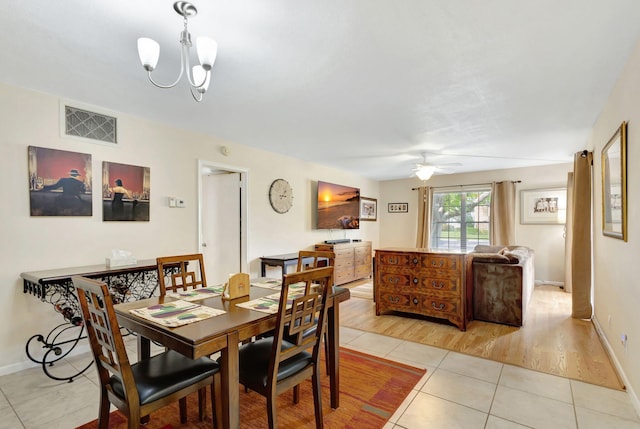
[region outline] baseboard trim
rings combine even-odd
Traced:
[[[597,333],[604,346],[606,351],[615,367],[621,382],[622,382],[630,398],[632,404],[639,416],[640,414],[640,400],[631,386],[631,384],[623,369],[602,329],[598,320],[595,316],[591,319]]]

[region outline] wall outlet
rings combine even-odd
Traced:
[[[626,352],[627,348],[627,342],[628,338],[626,333],[625,335],[624,332],[621,336],[621,342]]]
[[[176,207],[181,208],[185,208],[186,206],[186,205],[185,201],[181,199],[177,199],[176,203]]]

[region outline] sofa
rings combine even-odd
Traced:
[[[534,270],[534,250],[523,246],[492,246],[478,245],[467,256],[467,318],[516,326],[523,326],[533,291],[535,281]]]

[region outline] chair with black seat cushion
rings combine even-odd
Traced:
[[[335,259],[335,253],[331,251],[309,251],[301,250],[298,255],[297,272],[303,271],[307,269],[311,269],[318,268],[322,266],[329,266],[334,267]],[[302,334],[305,336],[314,335],[316,327],[312,326]],[[325,350],[325,356],[328,357],[326,332],[324,336]],[[326,372],[328,375],[330,371],[328,358],[326,359]],[[312,263],[305,265],[303,261],[308,259],[313,258]],[[290,340],[287,335],[284,336],[285,340]]]
[[[320,375],[318,366],[320,353],[320,340],[323,335],[327,312],[326,299],[332,293],[333,275],[333,267],[324,267],[284,275],[274,336],[266,337],[239,347],[239,381],[246,387],[266,397],[269,428],[277,428],[276,407],[276,397],[288,389],[294,388],[294,404],[299,401],[299,384],[311,377],[313,389],[316,428],[323,428]],[[290,288],[295,283],[305,284],[298,295],[294,296],[290,308],[287,304]],[[305,336],[304,332],[315,326],[314,334]],[[290,340],[284,340],[285,333]]]
[[[311,251],[301,250],[298,254],[298,258],[296,271],[299,272],[308,269],[318,268],[324,266],[334,266],[335,258],[335,253],[330,251]],[[308,258],[313,258],[312,263],[305,266],[304,261],[310,259]]]
[[[181,255],[161,257],[156,258],[158,269],[158,277],[160,288],[160,296],[164,296],[168,291],[173,292],[178,292],[207,286],[204,263],[202,254],[189,254],[187,255]]]
[[[102,282],[74,275],[72,279],[81,306],[84,325],[86,329],[100,381],[100,402],[98,424],[99,429],[106,429],[109,425],[110,404],[112,404],[127,416],[129,429],[139,428],[141,418],[156,410],[179,400],[181,422],[186,424],[186,397],[191,393],[211,387],[211,402],[213,413],[213,426],[216,427],[216,405],[214,389],[214,379],[219,377],[219,364],[208,358],[193,360],[173,351],[168,351],[132,364],[130,364],[107,285]],[[199,418],[204,421],[205,401],[202,397],[199,401]]]

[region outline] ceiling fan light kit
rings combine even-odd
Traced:
[[[200,64],[191,68],[190,61],[191,35],[188,30],[188,18],[197,15],[197,8],[189,2],[179,1],[174,3],[174,10],[183,17],[184,29],[180,34],[181,54],[181,66],[179,75],[173,83],[166,85],[159,84],[153,80],[151,73],[156,67],[159,59],[160,45],[151,38],[138,38],[138,53],[142,66],[147,72],[149,80],[157,87],[165,89],[175,87],[185,74],[189,83],[192,96],[198,102],[202,101],[204,93],[208,90],[211,77],[211,71],[217,55],[217,42],[209,37],[198,37],[196,41],[196,49]]]
[[[433,166],[422,165],[417,169],[415,173],[418,178],[423,181],[427,180],[433,175],[435,171],[435,167]]]

